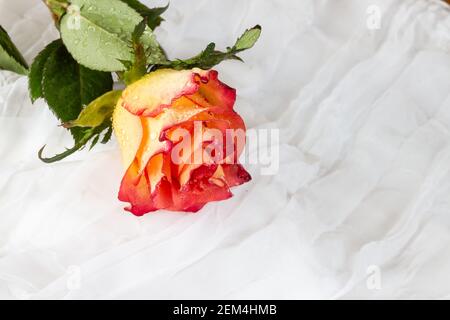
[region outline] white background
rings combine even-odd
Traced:
[[[261,176],[259,166],[249,166],[254,181],[234,190],[235,197],[227,202],[210,204],[196,215],[161,212],[140,218],[124,213],[116,197],[123,171],[116,143],[78,154],[59,163],[48,165],[37,160],[37,150],[46,143],[48,156],[70,145],[70,141],[42,100],[31,106],[27,93],[27,79],[7,72],[0,72],[0,298],[64,298],[68,299],[105,298],[449,298],[450,290],[450,20],[449,7],[437,0],[207,0],[172,0],[163,25],[156,34],[172,58],[185,58],[197,53],[211,40],[223,49],[246,29],[258,23],[263,26],[263,35],[256,47],[242,55],[247,63],[227,62],[217,67],[222,80],[238,90],[237,108],[251,128],[281,128],[280,169],[275,176]],[[57,35],[46,8],[38,0],[0,0],[0,21],[29,61]],[[381,23],[379,30],[374,19],[379,8]]]

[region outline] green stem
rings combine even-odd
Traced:
[[[129,70],[125,71],[122,78],[127,86],[137,81],[143,77],[147,72],[146,55],[143,46],[139,43],[134,43],[133,47],[135,54],[135,61]]]

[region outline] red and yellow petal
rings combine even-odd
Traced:
[[[135,158],[141,144],[143,136],[143,130],[140,118],[132,114],[122,107],[122,101],[120,98],[113,115],[113,124],[114,132],[121,150],[123,163],[126,169],[129,167]]]
[[[214,70],[210,70],[205,77],[204,76],[198,92],[212,105],[228,109],[232,109],[235,103],[236,99],[236,90],[230,87],[218,80],[218,72]]]
[[[217,70],[205,71],[197,68],[192,70],[186,70],[178,71],[170,69],[161,69],[151,73],[129,86],[122,94],[122,106],[134,115],[148,117],[152,117],[160,113],[163,109],[171,106],[174,101],[183,96],[190,96],[198,98],[212,105],[229,109],[233,108],[236,98],[236,91],[219,81]]]
[[[153,211],[157,210],[153,204],[153,203],[148,182],[146,175],[138,175],[138,166],[134,163],[129,167],[122,180],[120,188],[118,197],[120,201],[127,202],[131,204],[131,205],[125,209],[129,211],[135,215],[140,216]]]

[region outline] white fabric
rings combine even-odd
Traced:
[[[210,41],[215,41],[220,49],[230,45],[244,29],[259,23],[263,26],[262,38],[255,48],[242,54],[247,63],[225,62],[218,67],[221,79],[238,90],[237,108],[251,128],[280,128],[280,171],[274,176],[262,176],[258,166],[249,166],[254,181],[234,190],[235,197],[229,201],[211,204],[195,215],[162,212],[137,218],[122,211],[124,205],[116,199],[123,170],[115,142],[90,152],[83,152],[50,166],[37,160],[37,150],[47,143],[46,155],[50,155],[70,145],[70,139],[41,100],[33,106],[28,99],[27,78],[0,71],[0,299],[175,298],[449,298],[450,290],[450,23],[449,7],[439,0],[222,0],[196,1],[172,0],[164,23],[156,34],[172,57],[187,57],[198,52]],[[0,20],[29,61],[57,34],[46,9],[39,0],[0,0]],[[377,29],[376,12],[381,9],[381,26]]]

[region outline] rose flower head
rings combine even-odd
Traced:
[[[177,71],[172,69],[161,69],[147,75],[125,89],[116,107],[113,117],[113,128],[121,149],[124,164],[127,169],[119,190],[119,200],[130,203],[127,210],[138,216],[161,209],[173,211],[196,212],[210,202],[224,200],[232,197],[231,188],[252,180],[249,174],[237,160],[244,149],[246,128],[242,118],[233,110],[237,92],[218,80],[218,72],[213,70],[206,71],[199,69]]]

